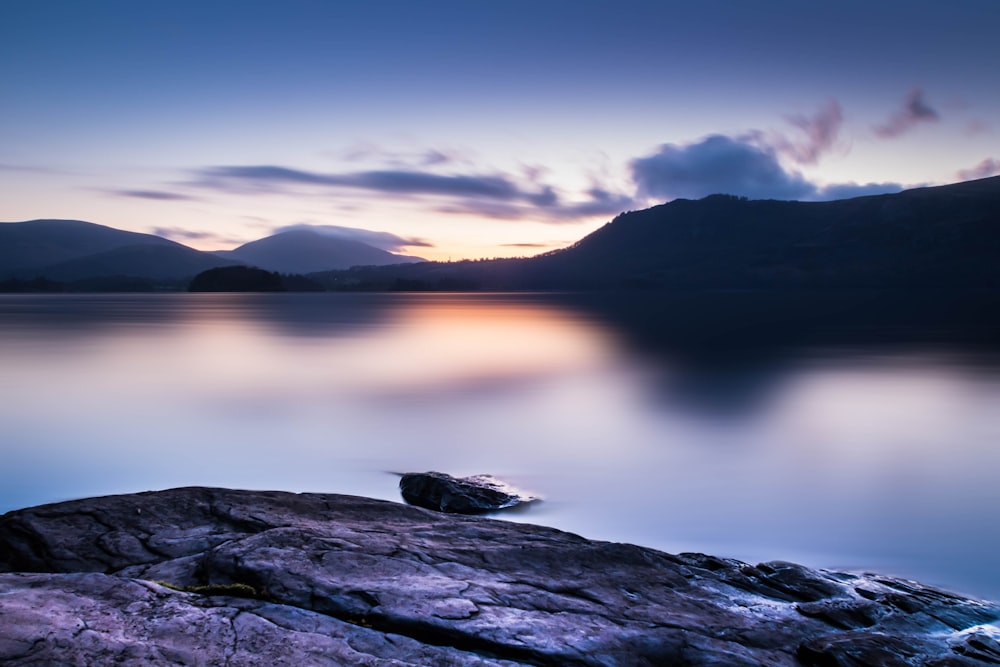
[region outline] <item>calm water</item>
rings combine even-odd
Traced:
[[[394,471],[439,470],[455,474],[493,473],[548,500],[510,519],[556,526],[594,538],[633,542],[670,551],[701,551],[753,561],[785,558],[816,566],[881,570],[983,597],[1000,598],[1000,533],[993,524],[1000,501],[1000,368],[991,362],[916,346],[809,347],[705,362],[638,344],[633,325],[563,304],[553,296],[330,294],[290,295],[172,295],[0,296],[0,358],[2,365],[0,511],[78,497],[192,485],[351,493],[398,501]]]

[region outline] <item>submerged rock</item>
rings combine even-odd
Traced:
[[[395,503],[331,494],[300,494],[189,488],[89,499],[14,511],[0,518],[0,665],[98,664],[191,665],[785,665],[987,665],[1000,661],[1000,605],[969,599],[894,577],[816,570],[784,562],[750,564],[699,554],[672,555],[631,545],[593,541],[553,529],[471,516],[450,515]]]
[[[479,475],[462,478],[456,478],[446,474],[437,472],[406,473],[401,476],[399,486],[403,499],[410,504],[441,512],[461,514],[480,514],[513,507],[538,500],[538,498],[528,495],[489,475]]]

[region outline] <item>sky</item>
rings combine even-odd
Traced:
[[[571,244],[624,211],[722,192],[756,198],[825,200],[961,181],[1000,173],[1000,1],[878,0],[809,3],[798,0],[657,0],[281,0],[0,0],[0,222],[63,217],[165,236],[202,250],[223,250],[289,228],[311,226],[390,250],[437,260],[531,255]]]

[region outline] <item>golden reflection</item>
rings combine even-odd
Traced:
[[[172,382],[169,378],[197,379],[198,392],[281,392],[291,396],[314,391],[389,394],[471,390],[512,382],[538,380],[561,373],[584,372],[609,362],[609,347],[604,332],[556,308],[518,302],[435,295],[408,297],[393,307],[388,318],[330,336],[301,337],[277,336],[264,323],[248,321],[246,311],[207,308],[188,317],[181,331],[174,330],[157,337],[156,354],[150,356],[149,331],[135,338],[136,349],[132,350],[127,337],[116,337],[107,352],[109,362],[105,376],[135,385],[137,380]],[[175,372],[187,367],[187,377]]]
[[[563,312],[540,306],[509,302],[484,302],[457,298],[416,300],[402,309],[391,322],[374,333],[358,337],[331,350],[337,373],[350,378],[353,386],[363,385],[372,390],[425,390],[458,388],[496,381],[537,378],[556,373],[592,367],[607,358],[607,343],[595,327],[586,327]]]

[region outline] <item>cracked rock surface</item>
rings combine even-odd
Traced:
[[[87,499],[15,511],[0,517],[0,664],[289,665],[971,665],[1000,664],[1000,607],[891,577],[819,571],[783,561],[754,565],[698,554],[671,555],[631,545],[593,541],[552,529],[471,516],[448,515],[395,503],[341,495],[184,488],[165,491]]]

